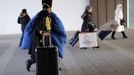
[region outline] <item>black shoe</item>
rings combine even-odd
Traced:
[[[117,39],[114,37],[110,37],[115,40]]]
[[[81,47],[83,48],[79,48],[82,49],[87,49],[87,47]]]
[[[59,67],[59,71],[63,70],[61,69],[63,68]]]
[[[27,71],[30,71],[31,65],[32,65],[28,59],[26,62],[26,67]]]
[[[129,38],[127,36],[123,36],[123,38]]]
[[[100,46],[96,46],[94,47],[93,48],[93,49],[100,48]]]

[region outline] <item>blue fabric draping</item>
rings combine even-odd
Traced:
[[[64,54],[64,49],[66,42],[66,35],[64,27],[62,22],[54,12],[51,13],[52,25],[52,29],[51,33],[52,43],[53,45],[58,47],[59,55],[59,57],[63,58]],[[30,49],[31,46],[33,42],[32,40],[34,39],[31,37],[35,37],[33,35],[33,28],[35,24],[37,19],[38,19],[39,15],[40,12],[32,18],[25,29],[24,34],[24,36],[22,40],[22,44],[21,44],[20,48],[25,49]]]

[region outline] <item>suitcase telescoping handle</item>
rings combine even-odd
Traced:
[[[43,47],[51,47],[52,45],[51,40],[51,36],[50,31],[48,36],[44,36],[44,34],[42,38],[43,38]]]

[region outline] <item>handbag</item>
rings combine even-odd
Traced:
[[[123,25],[125,25],[123,24],[127,21],[124,20],[124,18],[120,20],[120,24]]]

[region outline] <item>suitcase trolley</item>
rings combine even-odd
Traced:
[[[59,75],[58,62],[58,48],[54,46],[51,46],[51,36],[47,37],[44,37],[43,35],[43,46],[41,47],[37,47],[36,50],[36,75]],[[48,41],[49,39],[49,43]]]
[[[79,35],[79,45],[81,49],[86,49],[90,47],[96,48],[100,48],[99,47],[97,43],[97,33],[95,32],[81,32]]]
[[[80,31],[76,31],[72,38],[69,40],[69,45],[73,47],[74,47],[76,43],[77,43],[79,39],[79,35]]]
[[[98,37],[102,40],[104,40],[112,31],[109,30],[105,31],[103,30],[98,33]]]

